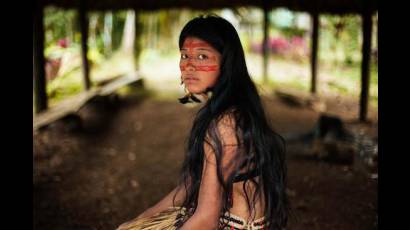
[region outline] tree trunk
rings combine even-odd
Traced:
[[[110,56],[112,53],[112,38],[113,16],[112,12],[106,12],[104,18],[104,51],[107,56]]]
[[[121,50],[126,53],[128,53],[132,52],[134,48],[135,32],[135,13],[133,10],[129,10],[127,13],[126,21],[124,27],[122,41]]]
[[[91,47],[97,47],[97,32],[98,18],[99,18],[98,14],[94,13],[90,18],[90,31],[89,36]]]

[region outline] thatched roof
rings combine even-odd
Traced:
[[[285,7],[294,11],[315,12],[335,14],[360,13],[365,9],[373,11],[378,11],[378,4],[377,0],[269,0],[188,0],[39,0],[45,5],[52,5],[64,8],[78,8],[83,2],[88,10],[112,10],[125,9],[154,10],[174,8],[187,8],[191,9],[204,10],[222,8],[232,8],[244,6],[258,7],[262,8],[266,5],[268,9],[279,7]]]

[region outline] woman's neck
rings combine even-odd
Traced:
[[[203,103],[207,102],[209,98],[209,96],[205,93],[198,93],[200,94],[195,94],[193,95]]]

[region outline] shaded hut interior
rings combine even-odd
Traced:
[[[377,110],[369,105],[370,71],[374,22],[373,17],[378,11],[378,1],[365,0],[263,1],[234,0],[230,1],[175,1],[169,0],[155,1],[109,0],[44,0],[36,2],[33,17],[33,81],[34,110],[33,119],[33,143],[34,229],[113,229],[121,223],[130,219],[152,205],[173,189],[176,184],[184,154],[184,142],[199,106],[183,106],[175,100],[159,100],[150,95],[161,92],[147,92],[144,85],[148,76],[140,75],[138,51],[134,50],[135,72],[113,78],[104,83],[93,81],[88,53],[89,26],[90,22],[89,12],[132,10],[137,13],[173,9],[200,10],[232,9],[252,7],[260,9],[263,15],[260,25],[263,31],[261,56],[262,84],[268,84],[270,57],[268,44],[269,36],[269,13],[278,8],[284,8],[296,12],[304,12],[310,15],[311,23],[309,66],[309,90],[304,92],[280,90],[263,95],[264,104],[275,129],[288,141],[288,171],[289,183],[287,191],[295,214],[289,221],[289,229],[378,229],[377,184],[377,141],[378,137]],[[319,52],[321,15],[360,15],[362,32],[359,91],[359,98],[326,97],[321,93]],[[45,47],[44,9],[49,6],[77,12],[80,32],[82,91],[76,95],[50,107],[47,85]],[[127,97],[117,92],[124,87],[131,87],[135,93]],[[136,27],[134,31],[136,39],[141,31]]]

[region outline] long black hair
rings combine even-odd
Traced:
[[[216,83],[211,89],[212,95],[206,103],[197,113],[187,142],[185,159],[182,166],[180,184],[185,188],[186,196],[182,206],[192,210],[196,209],[202,174],[204,155],[204,143],[210,144],[216,154],[218,179],[223,188],[223,212],[229,211],[230,205],[229,196],[232,192],[234,178],[241,168],[236,168],[235,172],[228,176],[227,182],[223,179],[221,165],[221,158],[223,154],[222,144],[217,135],[218,131],[216,124],[223,115],[230,111],[235,120],[236,137],[242,144],[245,162],[240,163],[248,164],[254,155],[254,164],[260,176],[259,182],[253,179],[245,180],[243,187],[248,183],[254,183],[256,188],[253,200],[263,192],[265,199],[265,218],[270,222],[269,229],[281,229],[286,226],[288,217],[288,201],[286,193],[286,182],[285,143],[282,137],[273,130],[265,114],[257,89],[248,72],[245,60],[244,53],[239,37],[234,27],[227,20],[215,15],[198,16],[188,22],[181,32],[179,39],[180,49],[187,37],[195,37],[206,41],[222,55],[220,67],[220,74]],[[250,201],[244,188],[247,197],[248,207],[255,207],[255,203]]]

